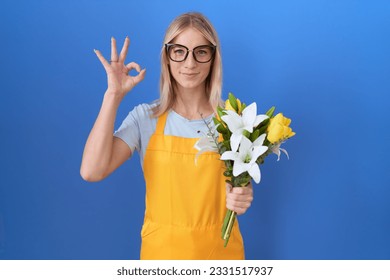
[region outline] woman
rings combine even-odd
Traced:
[[[193,148],[201,133],[207,133],[208,129],[205,122],[211,123],[215,107],[221,103],[221,91],[222,71],[219,42],[216,32],[211,24],[201,13],[187,13],[176,18],[167,29],[161,54],[160,100],[151,104],[142,104],[133,109],[123,122],[120,128],[113,134],[117,109],[126,94],[136,85],[144,79],[146,71],[134,62],[124,65],[129,45],[129,38],[126,38],[120,54],[117,53],[115,38],[111,39],[111,59],[109,63],[99,51],[95,50],[96,54],[107,72],[108,85],[99,114],[88,138],[84,151],[81,168],[81,176],[88,181],[98,181],[105,178],[131,156],[135,150],[139,151],[146,184],[146,210],[142,234],[141,259],[244,259],[243,240],[236,222],[228,246],[224,249],[221,237],[221,227],[226,207],[240,214],[244,213],[250,205],[253,198],[252,185],[245,188],[232,188],[226,185],[223,175],[224,165],[216,153],[203,153],[195,166],[194,159],[197,151]],[[133,68],[139,73],[134,76],[128,74]]]

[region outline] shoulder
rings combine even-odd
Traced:
[[[136,122],[141,123],[145,121],[151,121],[153,118],[153,108],[158,105],[155,102],[151,103],[142,103],[138,105],[135,106],[128,114],[127,119],[131,119]]]
[[[130,113],[137,116],[138,118],[143,119],[152,119],[153,114],[152,109],[157,106],[157,102],[153,102],[151,103],[143,103],[136,106],[134,108]]]
[[[146,142],[152,134],[155,129],[157,120],[152,117],[152,108],[157,105],[153,103],[143,103],[136,106],[129,112],[127,116],[123,121],[118,130],[114,132],[114,136],[118,137],[125,141],[132,150],[136,149],[139,151],[144,147]]]

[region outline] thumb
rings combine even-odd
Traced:
[[[145,76],[146,70],[147,69],[144,69],[140,71],[139,74],[134,77],[134,80],[136,84],[137,84],[143,80]]]
[[[226,191],[227,193],[231,193],[233,188],[230,184],[227,183],[226,186]]]

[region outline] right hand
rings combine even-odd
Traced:
[[[111,58],[110,62],[107,61],[99,50],[94,50],[97,56],[101,62],[107,74],[108,84],[107,92],[114,94],[121,99],[135,86],[144,79],[145,75],[146,69],[141,70],[141,68],[136,62],[131,62],[126,65],[124,65],[130,42],[129,38],[127,36],[126,38],[121,51],[118,58],[115,38],[111,37]],[[129,73],[133,68],[139,73],[134,76],[130,76]]]

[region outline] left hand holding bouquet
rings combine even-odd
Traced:
[[[238,215],[241,215],[245,213],[249,208],[250,207],[254,197],[253,196],[253,188],[251,182],[246,186],[244,187],[237,187],[233,188],[229,183],[227,183],[226,188],[226,208],[234,212]]]

